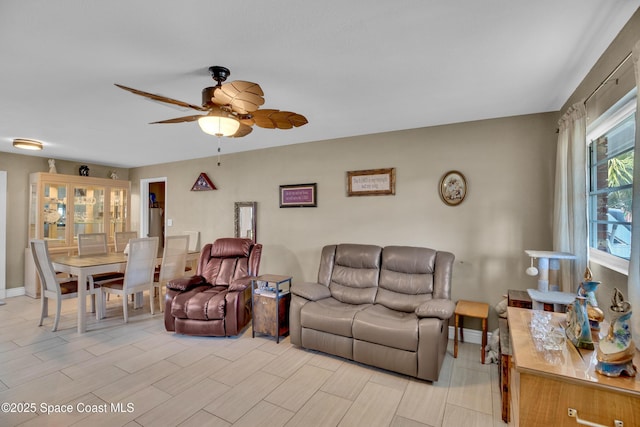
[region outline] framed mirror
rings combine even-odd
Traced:
[[[257,214],[257,202],[235,202],[234,216],[235,228],[235,237],[250,238],[254,243],[256,242],[257,226],[256,216]]]

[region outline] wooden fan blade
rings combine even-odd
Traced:
[[[150,93],[124,86],[119,84],[115,84],[117,87],[135,94],[141,96],[157,101],[170,104],[177,105],[182,107],[189,108],[201,111],[208,111],[208,109],[204,107],[188,103],[170,98],[163,96]]]
[[[233,135],[230,137],[236,138],[245,136],[252,132],[252,127],[245,124],[241,121],[240,126],[237,132]]]
[[[190,115],[192,116],[188,116],[171,119],[164,120],[160,121],[152,122],[149,124],[174,123],[178,123],[195,121],[202,117],[206,115]]]
[[[258,110],[252,113],[253,118],[255,125],[265,128],[274,129],[290,129],[293,127],[298,127],[308,123],[307,119],[301,115],[293,112],[283,111],[272,109],[266,109],[262,110]]]
[[[265,102],[263,97],[264,93],[257,83],[242,81],[234,81],[223,84],[215,90],[212,98],[212,102],[218,105],[230,105],[234,112],[243,114],[255,111]]]

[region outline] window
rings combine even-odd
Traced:
[[[635,89],[590,125],[587,139],[589,144],[589,193],[588,204],[590,256],[592,260],[620,272],[627,273],[630,254],[632,217],[631,208],[633,189],[633,172],[635,136],[636,91]]]

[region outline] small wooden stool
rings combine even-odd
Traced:
[[[464,343],[463,332],[463,320],[461,316],[473,317],[482,319],[482,337],[481,360],[483,365],[485,362],[485,348],[487,344],[487,324],[489,305],[485,303],[475,302],[463,300],[459,300],[456,305],[455,312],[454,352],[454,358],[457,358],[458,348],[458,328],[460,328],[460,340]]]

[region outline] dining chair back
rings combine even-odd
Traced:
[[[184,235],[166,236],[162,260],[160,270],[154,277],[154,286],[157,290],[159,307],[161,312],[163,311],[163,301],[162,290],[168,281],[185,275],[186,258],[190,239],[188,235]],[[151,304],[153,304],[153,294],[151,300]]]
[[[115,232],[115,252],[123,253],[130,239],[138,238],[138,233],[135,231],[129,231],[125,232]]]
[[[102,255],[108,253],[107,237],[106,233],[82,233],[78,235],[78,254],[81,256]],[[120,271],[112,271],[88,276],[88,281],[89,291],[92,295],[91,306],[91,311],[96,313],[96,317],[99,317],[98,312],[96,310],[95,295],[99,293],[99,287],[106,283],[123,278],[124,273]]]
[[[77,280],[72,280],[68,278],[61,278],[57,277],[49,256],[47,241],[39,239],[31,239],[30,246],[33,257],[40,280],[41,286],[41,314],[39,326],[42,326],[44,318],[48,316],[48,301],[50,298],[56,300],[56,313],[52,331],[56,331],[59,323],[61,307],[61,300],[73,298],[77,297],[78,285]]]
[[[184,234],[188,236],[189,236],[188,251],[191,252],[198,252],[199,250],[199,240],[200,232],[198,231],[185,231]]]
[[[186,231],[183,233],[189,237],[188,252],[199,252],[199,243],[200,231]],[[186,272],[193,270],[195,267],[195,261],[191,260],[186,264],[185,269]]]
[[[84,233],[82,234],[78,234],[78,253],[80,256],[91,255],[104,254],[108,253],[107,237],[106,233]]]
[[[103,301],[105,300],[104,296],[111,293],[122,296],[124,322],[128,323],[128,295],[149,290],[152,299],[152,293],[154,289],[154,272],[157,255],[158,245],[158,238],[155,237],[130,239],[129,244],[128,258],[123,279],[107,283],[101,286]],[[106,313],[106,304],[102,304],[102,318]],[[151,302],[151,314],[154,314],[154,308]]]

